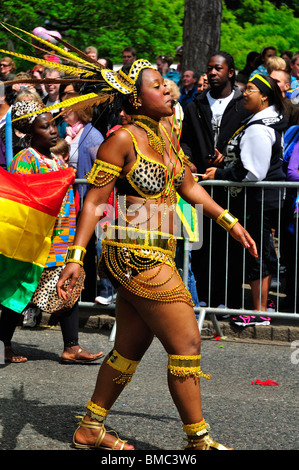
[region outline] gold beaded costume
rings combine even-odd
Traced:
[[[176,149],[162,124],[137,114],[132,117],[131,124],[146,130],[149,146],[162,157],[166,150],[166,143],[161,134],[161,128],[169,142],[169,156],[172,150],[176,156],[174,164],[170,158],[168,166],[141,153],[133,133],[126,129],[131,135],[136,155],[136,161],[126,175],[121,177],[122,168],[101,160],[96,160],[92,169],[87,176],[87,181],[97,187],[103,187],[116,179],[119,219],[113,224],[108,226],[102,244],[103,249],[100,264],[100,270],[105,272],[114,284],[124,286],[130,293],[159,302],[184,302],[193,307],[191,295],[180,277],[175,265],[176,238],[170,231],[163,230],[163,221],[169,212],[175,214],[176,192],[184,180],[185,166],[190,164],[182,151]],[[114,100],[117,92],[134,97],[133,106],[138,110],[136,82],[141,71],[147,68],[155,69],[147,60],[139,59],[133,63],[128,73],[121,70],[117,72],[106,68],[64,40],[58,40],[64,48],[18,28],[10,26],[19,32],[28,36],[39,43],[33,47],[40,52],[54,51],[61,59],[60,63],[50,61],[0,49],[1,52],[58,70],[66,74],[66,77],[57,79],[48,78],[40,80],[34,78],[22,79],[20,82],[34,85],[40,83],[81,83],[80,95],[16,119],[22,119],[38,114],[63,108],[62,114],[70,108],[75,111],[91,106],[97,107],[102,103],[109,103]],[[211,375],[202,373],[200,366],[201,355],[185,356],[169,354],[168,371],[180,380],[192,376],[194,380],[204,377],[209,379]],[[73,442],[76,448],[108,448],[101,445],[106,435],[104,422],[110,410],[90,401],[87,405],[87,414],[93,421],[82,419],[79,427],[99,430],[99,435],[94,445],[76,443],[74,434]],[[208,433],[209,427],[203,418],[200,422],[184,424],[183,429],[187,436],[187,449],[227,449],[212,439]],[[107,364],[118,372],[113,381],[121,386],[130,383],[139,362],[123,356],[115,349],[108,355]],[[126,197],[137,196],[140,211],[151,203],[151,211],[147,211],[145,218],[137,223],[132,216],[131,208],[126,205]],[[82,264],[86,249],[79,246],[69,247],[65,263],[73,262]],[[218,217],[217,222],[229,232],[237,221],[227,210]],[[126,441],[117,438],[112,449],[123,449]],[[160,218],[154,223],[155,215],[161,206]],[[7,25],[1,24],[8,32],[13,33]],[[19,79],[6,84],[20,83]]]
[[[136,161],[124,178],[119,178],[122,169],[116,166],[100,160],[96,160],[91,171],[87,176],[87,181],[97,187],[102,187],[118,177],[116,184],[118,195],[117,201],[118,219],[117,224],[112,224],[107,227],[102,240],[102,253],[99,265],[99,273],[101,277],[105,276],[109,278],[115,287],[121,285],[134,294],[146,298],[160,302],[185,302],[194,307],[191,296],[178,273],[175,264],[176,239],[171,233],[161,231],[163,219],[167,217],[169,209],[175,211],[174,206],[176,202],[176,191],[180,186],[183,180],[185,171],[184,164],[184,155],[182,151],[177,152],[177,160],[180,165],[177,175],[169,175],[168,169],[165,165],[154,160],[142,153],[132,132],[123,128],[131,135],[136,153]],[[151,207],[150,215],[140,221],[136,222],[130,217],[131,212],[138,213],[149,199],[154,201]],[[146,116],[134,116],[133,122],[146,130],[151,126],[160,125]],[[143,197],[143,202],[132,210],[126,206],[126,199],[128,195]],[[169,267],[166,277],[159,281],[156,279],[165,265]],[[162,215],[158,223],[153,222],[158,207],[162,208]],[[173,287],[171,280],[176,272],[179,280]],[[165,202],[169,197],[170,205]],[[146,225],[151,225],[149,230]],[[165,128],[161,126],[165,133]]]

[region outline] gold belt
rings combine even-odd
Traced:
[[[169,252],[169,254],[174,255],[176,248],[176,239],[172,234],[156,231],[143,230],[137,228],[115,225],[110,225],[104,228],[104,234],[102,240],[102,244],[107,244],[121,246],[126,246],[134,248],[139,247],[145,249],[153,249],[153,248]]]

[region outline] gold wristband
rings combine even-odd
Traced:
[[[74,262],[80,264],[82,267],[83,265],[83,260],[86,253],[86,249],[84,247],[78,246],[71,246],[69,247],[68,248],[67,253],[65,261],[65,264],[72,262]]]
[[[234,217],[227,209],[220,214],[216,220],[216,223],[220,225],[222,227],[227,231],[229,232],[238,221],[238,218]]]

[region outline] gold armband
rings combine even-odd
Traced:
[[[72,262],[74,262],[80,264],[82,267],[83,265],[83,260],[86,253],[86,249],[84,247],[78,246],[71,246],[69,247],[68,248],[67,253],[65,261],[65,264]]]
[[[227,231],[229,232],[238,221],[238,218],[234,217],[227,209],[221,213],[216,220],[216,223],[220,225],[222,227]]]
[[[122,168],[107,162],[97,159],[96,159],[92,168],[90,172],[86,176],[87,182],[97,187],[102,187],[108,184],[116,177],[118,178],[122,170]]]

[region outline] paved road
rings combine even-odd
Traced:
[[[221,442],[226,443],[239,450],[299,450],[298,429],[299,349],[292,349],[290,344],[261,344],[254,342],[226,341],[221,343],[215,340],[202,339],[202,371],[213,373],[210,381],[202,379],[203,410],[206,421],[210,423],[213,436]],[[84,406],[92,393],[99,365],[60,365],[59,358],[62,348],[62,338],[59,329],[41,328],[32,330],[19,328],[15,334],[14,339],[20,351],[31,359],[27,363],[0,366],[0,450],[71,450],[71,439],[77,421],[76,416],[84,414]],[[107,425],[117,429],[121,437],[126,438],[140,450],[179,450],[184,444],[180,421],[173,405],[167,388],[166,373],[167,358],[159,342],[155,340],[140,365],[132,382],[124,391],[112,410]],[[109,332],[86,330],[80,333],[80,344],[93,351],[102,350],[107,353],[113,345],[108,341]],[[257,379],[264,381],[269,379],[278,383],[278,386],[251,385]]]

